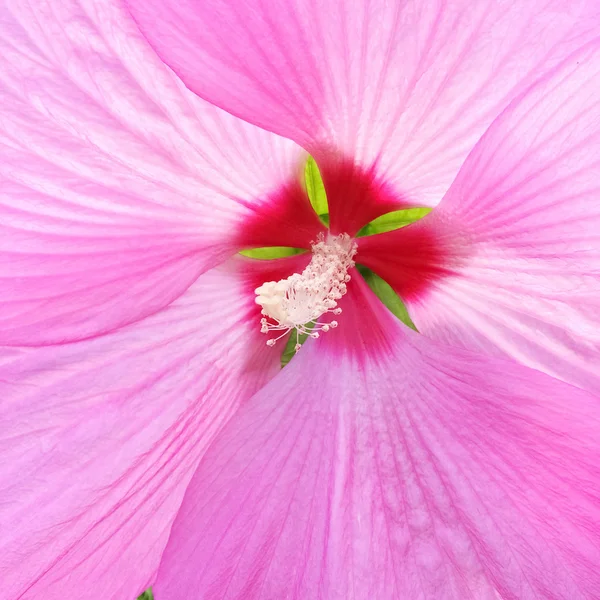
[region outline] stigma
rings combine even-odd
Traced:
[[[277,337],[271,338],[266,342],[268,346],[272,346],[290,331],[295,329],[296,339],[295,351],[300,349],[299,335],[305,334],[317,339],[320,334],[338,326],[337,320],[325,320],[328,314],[339,315],[343,311],[338,305],[339,299],[343,297],[347,290],[346,285],[351,278],[347,271],[356,265],[353,258],[357,250],[357,244],[346,234],[324,237],[322,233],[312,245],[312,259],[302,273],[295,273],[286,279],[266,282],[255,290],[256,296],[255,302],[262,307],[261,332],[267,334],[273,332],[280,333]]]

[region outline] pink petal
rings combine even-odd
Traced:
[[[361,355],[341,350],[338,335],[360,322],[345,318],[338,329],[315,342],[310,340],[290,364],[238,411],[204,457],[189,486],[162,561],[155,590],[160,600],[201,599],[335,599],[535,600],[581,600],[599,597],[600,470],[598,466],[600,405],[592,395],[510,361],[492,359],[437,344],[402,327],[378,305],[360,283],[352,309],[361,311],[362,331],[375,330],[387,334]]]
[[[465,157],[491,122],[522,88],[597,32],[597,2],[593,0],[517,0],[505,3],[494,0],[435,0],[373,1],[353,0],[255,0],[247,3],[234,0],[126,0],[136,20],[161,57],[180,75],[188,87],[202,97],[248,121],[296,140],[318,158],[333,150],[368,169],[375,167],[379,176],[395,188],[399,196],[420,204],[436,204],[453,180]]]
[[[294,144],[252,127],[197,99],[155,56],[118,0],[53,0],[41,3],[14,2],[0,10],[0,50],[3,57],[0,84],[0,342],[12,344],[54,343],[88,337],[124,325],[157,311],[180,295],[201,273],[234,252],[237,230],[253,215],[254,205],[296,176],[306,154]]]
[[[412,278],[421,280],[419,293],[406,295],[411,316],[421,332],[449,343],[500,356],[510,356],[527,365],[587,389],[600,392],[598,357],[600,353],[600,129],[599,112],[600,44],[598,40],[568,60],[499,118],[474,150],[446,197],[435,211],[415,227],[362,241],[357,259],[378,272],[403,294]],[[428,245],[413,243],[417,235],[427,235]],[[438,253],[426,253],[434,247]]]
[[[132,600],[151,584],[186,486],[198,462],[214,436],[240,405],[280,369],[278,354],[266,347],[254,314],[255,304],[247,292],[248,281],[239,275],[245,260],[236,260],[203,275],[188,291],[162,312],[94,340],[46,348],[5,348],[0,355],[0,568],[3,599],[25,599],[66,600],[96,593],[107,600]]]

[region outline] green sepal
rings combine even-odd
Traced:
[[[360,229],[356,236],[359,237],[383,233],[401,228],[419,220],[431,212],[431,207],[418,207],[399,210],[387,213],[375,219]]]
[[[404,303],[398,295],[388,283],[368,268],[362,265],[357,265],[358,270],[374,293],[391,312],[402,322],[413,330],[418,331],[417,328],[410,317],[407,309]]]
[[[292,330],[287,340],[287,342],[281,357],[281,368],[285,367],[289,363],[296,353],[295,348],[296,343],[303,345],[308,338],[308,334],[299,334],[297,338],[296,330]],[[314,324],[312,322],[306,325],[307,329],[311,330]]]
[[[314,210],[322,222],[327,226],[329,225],[329,217],[328,204],[325,189],[321,175],[315,160],[310,155],[305,166],[304,176],[307,194]]]
[[[274,246],[272,247],[265,247],[243,250],[238,253],[249,258],[264,260],[268,260],[282,258],[296,255],[306,253],[307,250],[299,248],[280,246]]]

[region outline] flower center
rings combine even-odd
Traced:
[[[337,327],[338,323],[334,320],[327,322],[318,320],[328,313],[339,315],[343,310],[337,306],[337,302],[346,292],[346,283],[350,280],[349,269],[355,266],[353,258],[357,250],[357,244],[346,234],[325,237],[321,234],[316,242],[312,244],[312,259],[302,273],[295,273],[286,279],[266,282],[254,291],[257,296],[255,300],[262,308],[261,331],[267,334],[272,331],[282,332],[278,337],[269,339],[267,345],[272,346],[292,329],[296,330],[296,351],[301,347],[297,337],[303,333],[318,339],[320,331],[326,332],[331,328]]]

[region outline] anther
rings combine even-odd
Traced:
[[[346,285],[351,278],[347,271],[355,265],[353,258],[357,250],[357,244],[346,234],[328,237],[326,241],[321,233],[316,243],[312,244],[312,260],[302,273],[295,273],[284,280],[266,282],[256,289],[256,303],[262,306],[261,332],[282,332],[278,337],[267,341],[267,345],[271,347],[290,330],[295,329],[296,335],[305,334],[317,339],[320,331],[326,332],[338,325],[337,321],[322,322],[318,319],[327,313],[338,315],[343,311],[336,303],[347,291]],[[301,347],[298,342],[295,346],[296,351]]]

